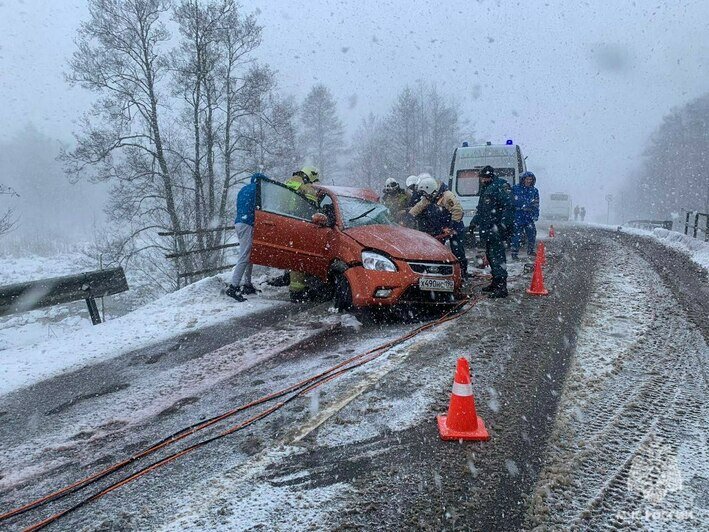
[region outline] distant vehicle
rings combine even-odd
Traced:
[[[562,220],[566,221],[570,220],[572,212],[572,204],[570,196],[564,193],[554,193],[549,196],[548,201],[543,205],[544,219],[549,220]]]
[[[493,144],[489,142],[484,145],[469,146],[466,141],[454,151],[449,174],[449,187],[459,198],[464,211],[463,220],[467,228],[475,212],[479,198],[479,181],[478,174],[481,169],[488,165],[494,168],[496,176],[506,180],[511,186],[519,182],[519,175],[526,171],[526,164],[519,145],[514,144],[512,140],[507,140],[506,144]]]
[[[329,287],[333,294],[336,308],[344,310],[372,306],[391,306],[401,304],[417,304],[453,305],[461,298],[461,272],[459,264],[449,249],[434,238],[424,233],[398,225],[392,219],[387,208],[378,202],[378,195],[370,189],[319,186],[317,201],[313,201],[275,181],[262,179],[257,184],[257,205],[251,261],[256,264],[303,272],[317,277]]]

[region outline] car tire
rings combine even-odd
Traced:
[[[334,280],[334,306],[338,311],[342,312],[351,310],[353,308],[352,293],[349,282],[344,274],[340,273],[335,275]]]

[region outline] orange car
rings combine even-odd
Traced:
[[[342,310],[375,306],[389,306],[406,303],[451,305],[461,298],[461,272],[458,262],[448,248],[427,234],[395,224],[386,207],[378,202],[378,196],[368,189],[317,186],[318,200],[313,201],[275,181],[263,179],[258,181],[251,263],[277,268],[299,271],[318,277],[332,289],[336,308]]]

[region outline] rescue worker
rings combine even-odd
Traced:
[[[286,181],[286,186],[297,192],[312,201],[317,201],[317,192],[313,185],[319,182],[319,173],[317,168],[313,166],[304,166],[301,170],[294,172],[291,178]],[[302,272],[290,271],[289,294],[291,302],[302,302],[310,299],[306,282],[306,275]]]
[[[512,239],[511,247],[512,259],[517,260],[520,247],[520,242],[523,234],[526,235],[528,256],[536,256],[535,249],[536,231],[535,222],[539,217],[539,209],[540,201],[538,189],[535,188],[536,180],[534,173],[528,171],[520,175],[520,183],[512,187],[512,191],[515,211],[514,220],[514,233]]]
[[[395,221],[401,223],[408,209],[409,195],[406,190],[401,188],[398,182],[393,178],[388,178],[385,183],[385,187],[383,193],[382,202],[389,210]]]
[[[581,207],[580,212],[580,217],[582,222],[584,221],[586,213],[586,211],[585,207]]]
[[[475,215],[471,223],[471,227],[478,227],[481,241],[485,244],[486,255],[492,271],[492,282],[489,286],[482,289],[492,298],[503,298],[508,296],[507,283],[505,241],[510,237],[513,230],[514,218],[514,211],[510,184],[502,179],[495,177],[494,170],[491,166],[486,166],[479,172],[480,184],[480,196]]]
[[[251,277],[253,264],[249,261],[252,248],[256,200],[256,183],[258,179],[264,179],[268,177],[260,173],[253,173],[249,184],[243,187],[238,193],[236,203],[237,212],[235,220],[235,227],[239,241],[239,257],[234,268],[230,284],[225,294],[239,302],[247,301],[243,295],[255,294],[259,291],[253,286]],[[244,283],[240,284],[243,277]]]
[[[458,260],[463,278],[467,278],[467,260],[464,248],[464,238],[465,228],[463,222],[463,210],[459,200],[455,194],[440,184],[432,177],[425,177],[418,183],[418,189],[422,195],[421,200],[409,210],[409,214],[415,217],[423,214],[433,227],[437,227],[438,234],[433,236],[440,236],[444,234],[450,241],[451,250]]]
[[[418,175],[409,175],[406,179],[405,183],[406,187],[409,191],[412,196],[412,200],[417,191],[417,187],[419,180]],[[411,206],[415,205],[419,200],[409,205]]]
[[[580,209],[578,205],[574,207],[574,221],[577,221],[579,216]]]

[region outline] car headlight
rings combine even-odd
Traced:
[[[362,263],[364,268],[369,270],[384,271],[388,271],[392,272],[397,271],[395,264],[389,259],[381,254],[369,251],[362,251]]]

